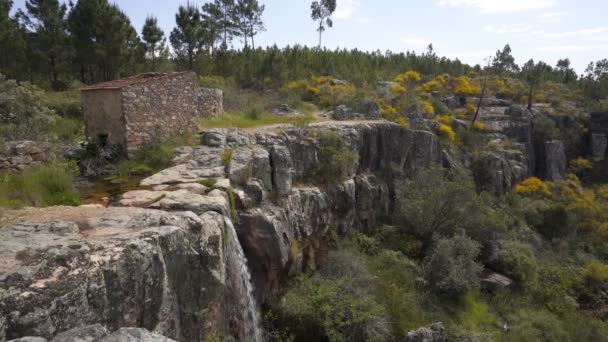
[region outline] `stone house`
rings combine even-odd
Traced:
[[[199,88],[195,72],[179,72],[177,73],[149,73],[88,86],[81,88],[86,135],[89,140],[103,147],[108,146],[117,147],[129,155],[136,151],[146,144],[162,138],[192,134],[198,131],[196,119],[217,117],[223,113],[223,95],[221,90]]]

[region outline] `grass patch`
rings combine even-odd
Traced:
[[[116,167],[116,175],[106,178],[105,180],[116,184],[127,183],[134,176],[147,176],[153,174],[171,166],[175,153],[173,149],[173,145],[168,143],[155,143],[147,146],[136,152],[130,159],[120,161]]]
[[[204,179],[200,181],[199,182],[199,183],[207,187],[212,188],[216,185],[217,181],[218,180],[212,179]]]
[[[81,95],[79,89],[74,89],[72,90],[59,92],[51,91],[47,91],[44,95],[46,104],[50,109],[54,110],[57,115],[67,118],[82,118],[82,106]]]
[[[0,175],[0,207],[8,207],[17,208],[25,206],[47,207],[57,205],[79,205],[81,201],[74,186],[74,178],[78,173],[78,169],[75,163],[60,163],[56,162],[50,164],[29,169],[20,174],[8,175]]]
[[[231,218],[234,222],[236,220],[237,214],[236,206],[235,195],[232,189],[228,188],[224,190],[227,193],[229,201]]]
[[[280,116],[265,112],[260,113],[258,112],[245,111],[243,112],[229,112],[217,118],[211,119],[203,119],[198,121],[198,125],[200,129],[217,128],[250,128],[278,124],[292,124],[297,125],[303,118],[307,118],[311,121],[315,121],[313,116],[309,115],[302,117],[290,117]],[[255,116],[251,114],[255,112]]]

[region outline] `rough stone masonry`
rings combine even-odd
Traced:
[[[223,114],[223,95],[221,90],[199,88],[195,72],[181,72],[179,73],[154,73],[144,74],[89,86],[82,88],[84,114],[87,139],[101,146],[118,146],[124,151],[131,154],[147,144],[162,138],[187,135],[198,131],[196,120],[200,118],[212,118]]]

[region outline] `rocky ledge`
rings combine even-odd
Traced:
[[[431,165],[444,162],[437,137],[430,132],[409,130],[392,123],[380,121],[358,122],[335,122],[312,125],[307,129],[285,128],[252,132],[235,129],[212,129],[202,133],[202,146],[182,148],[174,166],[144,180],[142,184],[153,189],[126,193],[120,204],[167,210],[190,210],[196,213],[212,210],[228,215],[234,215],[239,239],[249,261],[258,300],[265,301],[272,298],[284,278],[314,265],[315,246],[321,236],[332,229],[340,234],[352,229],[366,229],[377,224],[392,211],[396,183]],[[333,130],[343,136],[347,147],[358,154],[358,162],[349,171],[346,180],[328,186],[318,185],[313,176],[319,161],[319,131]],[[227,150],[233,156],[228,166],[221,157]],[[233,208],[227,207],[232,200]]]
[[[174,166],[141,181],[146,189],[125,193],[114,208],[95,207],[30,209],[5,216],[4,227],[0,229],[0,341],[27,336],[39,336],[50,340],[63,332],[98,323],[113,332],[125,327],[136,327],[180,341],[201,341],[210,336],[230,335],[239,340],[260,340],[259,321],[256,302],[272,301],[285,278],[315,266],[315,256],[326,233],[341,234],[353,229],[364,230],[379,224],[393,211],[397,183],[434,164],[455,165],[432,132],[407,129],[385,121],[356,121],[314,124],[307,128],[279,127],[264,130],[212,129],[201,133],[201,146],[180,148]],[[314,177],[320,158],[319,136],[321,131],[335,131],[343,137],[347,147],[359,156],[343,181],[321,186]]]
[[[198,216],[190,212],[166,212],[152,209],[85,207],[57,207],[46,209],[30,209],[20,212],[18,217],[0,229],[0,341],[26,336],[38,336],[49,339],[64,331],[92,324],[101,324],[111,331],[124,327],[140,327],[180,340],[202,340],[203,334],[211,330],[222,301],[221,293],[225,285],[222,239],[224,216],[211,212]],[[103,341],[117,341],[121,339],[105,339]]]

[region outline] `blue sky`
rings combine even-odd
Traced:
[[[432,42],[438,55],[456,58],[471,64],[481,63],[508,42],[511,46],[517,63],[522,64],[530,58],[541,59],[553,65],[561,58],[569,57],[578,73],[583,72],[589,62],[608,57],[608,0],[338,0],[338,8],[334,15],[334,28],[325,31],[323,45],[329,48],[357,48],[362,50],[425,51],[428,44]],[[315,25],[310,18],[310,0],[261,0],[266,6],[264,17],[267,30],[256,37],[256,45],[261,46],[276,44],[282,46],[295,44],[316,45],[318,41]],[[174,15],[180,4],[185,4],[187,0],[116,0],[115,3],[129,15],[135,27],[140,31],[147,13],[156,15],[167,36],[174,25]],[[22,7],[25,0],[15,0],[15,7]],[[197,0],[192,2],[200,5],[206,1]],[[235,47],[241,46],[237,40]]]

